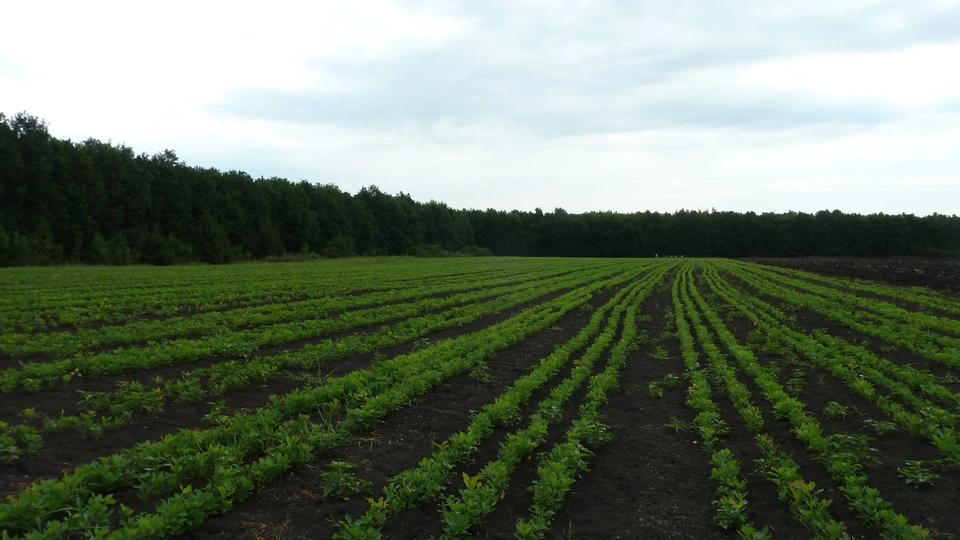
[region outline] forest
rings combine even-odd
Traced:
[[[23,112],[8,117],[0,112],[0,266],[76,264],[168,264],[202,262],[217,264],[243,260],[376,255],[473,255],[603,257],[695,256],[702,257],[803,256],[960,256],[960,217],[934,214],[929,216],[842,213],[837,211],[770,213],[688,210],[667,213],[640,211],[634,213],[592,212],[574,214],[557,207],[553,212],[486,209],[454,209],[440,201],[420,202],[407,193],[387,194],[370,185],[351,195],[331,183],[296,182],[276,177],[255,179],[243,172],[189,166],[170,149],[154,155],[138,154],[126,145],[90,139],[80,142],[54,137],[43,120]]]

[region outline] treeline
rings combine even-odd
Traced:
[[[289,256],[416,255],[481,254],[610,257],[694,256],[903,255],[960,255],[960,218],[955,216],[863,215],[834,212],[766,214],[702,211],[570,214],[561,209],[545,213],[541,211],[455,210],[440,202],[419,203],[406,194],[388,195],[371,185],[352,195],[332,185],[320,185],[277,178],[254,179],[245,173],[187,166],[170,150],[155,155],[137,154],[129,147],[89,139],[81,143],[51,137],[44,122],[23,112],[9,118],[0,113],[0,265],[176,263],[200,261],[212,263]]]

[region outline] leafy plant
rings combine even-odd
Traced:
[[[740,469],[740,464],[733,456],[729,449],[724,448],[714,453],[712,457],[713,468],[710,479],[719,482],[716,492],[719,497],[712,502],[718,507],[714,520],[722,529],[739,528],[747,524],[747,502],[745,493],[747,482],[739,477]]]
[[[806,375],[802,369],[795,369],[793,372],[793,376],[788,380],[784,386],[789,394],[797,398],[802,393],[803,389],[806,385]]]
[[[898,468],[898,474],[904,479],[906,484],[911,485],[918,490],[921,485],[932,485],[934,481],[940,476],[924,466],[923,462],[918,460],[908,460],[904,467]]]
[[[878,463],[878,460],[873,456],[878,450],[868,445],[873,439],[863,435],[834,434],[823,438],[823,453],[820,458],[827,461],[837,459],[859,463]]]
[[[863,425],[873,430],[879,437],[890,433],[898,429],[895,423],[888,421],[880,421],[872,419],[866,419],[863,421]]]
[[[834,401],[830,401],[825,404],[823,408],[823,415],[832,419],[845,419],[849,413],[849,408]]]
[[[693,427],[691,423],[678,420],[676,417],[671,417],[671,422],[665,425],[664,427],[669,427],[674,429],[677,433],[689,431]]]
[[[488,367],[487,363],[480,363],[469,372],[469,377],[479,382],[484,382],[482,383],[490,382],[492,379]]]
[[[752,525],[744,525],[739,529],[738,533],[743,540],[772,540],[772,536],[767,527],[760,530],[755,529]]]
[[[202,418],[207,421],[214,424],[221,425],[231,418],[229,416],[230,408],[225,405],[225,401],[221,400],[216,402],[210,402],[207,404],[211,406],[210,412]]]
[[[370,489],[371,483],[357,477],[348,471],[358,467],[357,465],[349,462],[333,461],[327,465],[331,470],[323,474],[322,478],[323,486],[323,493],[326,498],[333,495],[342,500],[347,500],[361,492],[371,493]]]

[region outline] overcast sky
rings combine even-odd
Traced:
[[[187,164],[337,185],[350,193],[372,183],[387,192],[407,191],[417,200],[441,200],[455,207],[632,211],[694,209],[774,211],[836,209],[852,212],[960,213],[960,0],[651,1],[464,1],[179,2],[28,1],[6,3],[0,41],[0,112],[24,111],[47,120],[54,136],[111,140],[151,154],[171,147]]]

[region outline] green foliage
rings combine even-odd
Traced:
[[[330,470],[322,475],[323,491],[325,497],[334,496],[342,500],[348,500],[352,497],[362,492],[370,493],[370,489],[371,483],[361,479],[348,471],[357,467],[357,465],[349,462],[333,461],[327,465]]]
[[[879,436],[885,435],[894,431],[898,428],[894,422],[886,421],[879,421],[871,419],[865,419],[863,422],[864,426],[869,428]]]
[[[355,255],[355,249],[353,239],[345,236],[341,233],[337,233],[335,237],[328,241],[320,253],[325,257],[330,258],[336,258],[347,257]]]
[[[823,415],[832,419],[845,419],[849,413],[849,408],[838,403],[832,401],[826,403],[823,408]]]
[[[205,213],[202,217],[198,229],[197,238],[194,244],[201,261],[213,264],[221,264],[231,262],[233,257],[232,248],[229,238],[221,225],[214,218],[211,214]]]
[[[960,216],[863,215],[834,212],[771,214],[701,211],[571,214],[559,207],[553,211],[455,210],[440,202],[419,203],[403,192],[391,196],[370,185],[351,195],[334,186],[275,178],[252,179],[247,173],[187,166],[170,149],[152,156],[138,155],[129,147],[89,139],[81,143],[52,138],[44,121],[23,112],[0,121],[0,187],[0,265],[16,266],[66,263],[123,264],[124,260],[162,265],[201,261],[219,263],[250,257],[264,258],[296,253],[334,258],[356,255],[470,256],[515,255],[610,257],[650,257],[663,253],[705,256],[884,255],[960,254]],[[126,237],[131,254],[126,257],[109,244],[118,234]]]
[[[659,263],[547,260],[525,277],[490,270],[516,261],[454,261],[458,273],[420,279],[436,261],[399,261],[418,271],[405,275],[394,260],[377,259],[300,265],[112,269],[94,268],[3,270],[22,286],[6,291],[0,324],[28,330],[3,334],[0,352],[13,358],[49,354],[42,362],[27,361],[0,372],[0,390],[26,393],[86,380],[183,364],[191,369],[164,369],[151,377],[119,378],[115,391],[82,391],[77,414],[45,415],[32,408],[20,412],[21,425],[0,424],[0,459],[13,464],[39,449],[41,430],[75,429],[93,438],[128,423],[136,414],[160,412],[170,401],[208,403],[207,424],[167,434],[26,486],[0,505],[3,532],[22,537],[178,537],[278,479],[367,434],[386,418],[452,378],[483,377],[485,366],[501,352],[558,324],[606,291],[617,294],[589,312],[589,323],[505,386],[502,394],[471,414],[464,429],[435,444],[432,453],[390,480],[360,517],[342,519],[334,538],[378,538],[385,522],[406,508],[440,505],[445,538],[466,538],[510,490],[519,467],[535,467],[536,477],[526,487],[534,494],[530,511],[515,525],[517,538],[539,538],[551,530],[556,513],[588,469],[596,451],[622,429],[604,425],[607,401],[619,387],[619,370],[636,356],[638,310],[672,268]],[[715,278],[709,268],[727,263],[683,263],[671,291],[673,323],[685,372],[636,384],[637,391],[684,386],[693,422],[667,424],[700,448],[717,448],[738,414],[762,451],[758,476],[744,475],[733,453],[723,447],[712,453],[717,526],[734,529],[741,538],[768,539],[771,534],[748,523],[747,478],[769,478],[786,505],[815,538],[843,539],[846,526],[830,517],[831,504],[846,504],[878,537],[919,538],[926,535],[869,486],[866,472],[876,453],[869,437],[826,430],[805,402],[789,393],[771,362],[761,362],[698,289],[706,281],[713,302],[725,301],[751,320],[766,342],[794,360],[780,360],[781,369],[817,369],[830,374],[917,437],[928,439],[943,454],[935,461],[909,462],[899,471],[911,486],[934,482],[937,471],[957,465],[958,445],[952,393],[940,391],[932,374],[881,364],[864,350],[800,331]],[[765,410],[773,410],[835,482],[829,492],[802,478],[799,467],[763,433]],[[228,410],[218,396],[292,372],[303,385],[254,409]],[[352,463],[334,462],[323,473],[324,496],[357,502],[371,486],[356,476]],[[448,339],[426,339],[436,332],[509,311],[496,322]],[[138,494],[150,509],[136,513],[112,500],[110,494]],[[92,276],[103,279],[88,289],[50,291],[46,283],[69,283]],[[374,359],[357,370],[341,370],[331,362],[360,355]],[[473,464],[495,433],[498,444],[488,462]],[[199,297],[191,290],[198,275],[208,278]],[[301,349],[283,350],[285,343],[311,341]],[[188,286],[173,288],[171,278],[184,275]],[[864,427],[878,432],[890,426],[864,421]],[[342,270],[370,268],[362,278]],[[718,395],[735,407],[721,412]],[[630,393],[613,399],[644,402]],[[452,473],[470,466],[462,481]],[[405,353],[376,354],[401,346]],[[556,426],[568,426],[566,433],[549,433]],[[68,333],[55,328],[66,324],[77,327]],[[274,291],[263,273],[280,283]],[[312,339],[335,332],[338,339]],[[274,354],[253,354],[268,347]]]
[[[671,422],[665,425],[664,427],[668,427],[674,429],[677,434],[688,431],[692,429],[692,425],[688,422],[681,421],[675,417],[671,417]]]
[[[163,235],[159,230],[155,230],[143,236],[139,247],[139,251],[142,262],[160,266],[172,265],[176,263],[196,260],[193,247],[172,234]]]
[[[408,248],[406,255],[417,257],[439,257],[446,256],[447,254],[440,245],[433,244],[419,244]]]
[[[747,481],[739,477],[740,471],[740,464],[733,456],[729,449],[725,448],[715,452],[712,457],[713,468],[710,479],[718,482],[717,492],[718,498],[712,502],[717,508],[717,512],[713,520],[723,529],[733,528],[739,529],[748,523],[746,493]]]
[[[910,460],[902,467],[898,468],[898,474],[904,479],[906,484],[911,485],[918,490],[921,485],[932,485],[934,481],[940,476],[924,465],[922,461],[914,460]]]

